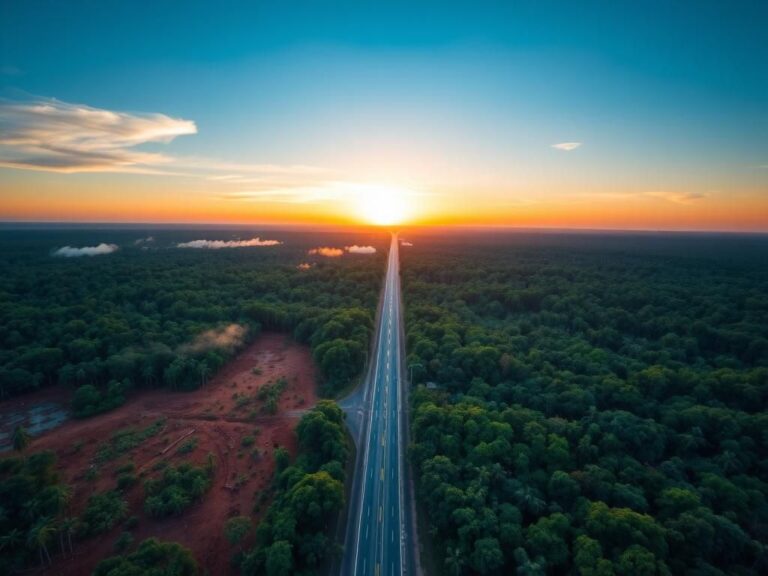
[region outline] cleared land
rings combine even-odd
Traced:
[[[293,429],[302,413],[316,404],[315,372],[309,349],[295,343],[281,333],[264,333],[199,390],[187,393],[159,390],[137,394],[126,404],[111,412],[83,420],[72,420],[34,439],[32,450],[53,450],[58,458],[58,468],[64,482],[73,486],[72,515],[80,515],[92,494],[115,489],[119,469],[132,463],[139,481],[123,493],[129,507],[128,518],[135,516],[139,521],[131,531],[137,543],[150,536],[176,541],[193,550],[202,568],[212,574],[230,573],[229,560],[233,550],[224,537],[223,528],[229,516],[252,515],[256,523],[269,504],[269,489],[274,469],[273,449],[278,446],[284,447],[293,455],[296,449]],[[191,462],[197,465],[204,465],[210,452],[216,459],[216,470],[212,487],[199,503],[194,504],[179,515],[160,520],[149,518],[144,511],[144,479],[161,476],[163,466]],[[108,532],[77,543],[73,559],[57,557],[54,566],[56,573],[66,575],[89,574],[100,560],[113,554],[113,544],[126,528],[123,521]],[[60,391],[50,390],[25,401],[46,402],[48,396],[60,400]],[[19,399],[2,405],[0,416],[19,409]]]

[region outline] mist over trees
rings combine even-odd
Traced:
[[[417,478],[417,496],[432,533],[438,574],[724,575],[759,575],[768,572],[768,344],[768,241],[750,237],[488,236],[476,240],[424,238],[402,252],[408,364],[413,375],[411,456]]]

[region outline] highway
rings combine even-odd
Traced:
[[[404,419],[401,371],[401,308],[398,253],[399,243],[397,235],[393,233],[377,330],[376,346],[368,378],[353,407],[358,416],[358,463],[350,501],[345,550],[340,574],[360,576],[398,576],[409,573],[408,567],[410,555],[406,541],[412,537],[410,515],[404,503],[405,484],[404,451]]]

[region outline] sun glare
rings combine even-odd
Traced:
[[[388,226],[403,223],[410,215],[410,199],[413,193],[407,189],[383,185],[370,185],[358,189],[356,210],[361,218],[369,223],[380,226]]]

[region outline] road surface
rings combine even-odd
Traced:
[[[361,390],[342,403],[348,414],[353,434],[357,432],[358,447],[356,473],[351,494],[344,555],[341,565],[341,574],[359,576],[399,576],[412,573],[408,568],[411,563],[411,515],[405,501],[406,475],[404,464],[404,406],[401,373],[401,308],[398,253],[399,243],[397,235],[393,234],[377,331],[376,346],[369,376]]]

